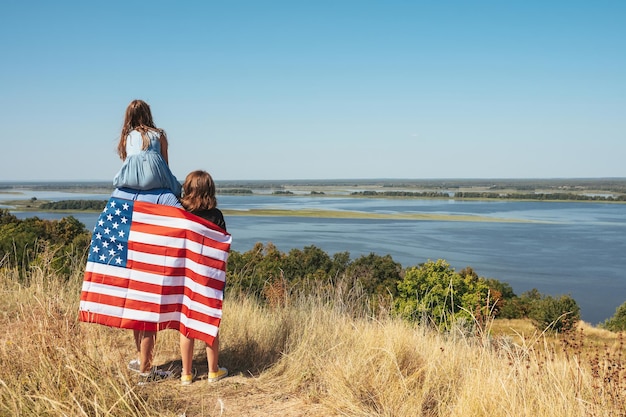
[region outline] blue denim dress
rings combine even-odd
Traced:
[[[140,190],[135,190],[127,188],[116,188],[112,193],[111,197],[124,199],[134,201],[141,201],[183,208],[177,197],[168,189],[155,189],[142,191]]]
[[[113,181],[113,185],[117,188],[129,188],[135,190],[147,190],[168,188],[175,196],[180,197],[181,193],[181,184],[176,178],[163,158],[160,151],[160,147],[159,133],[154,131],[148,131],[147,134],[150,139],[148,149],[142,150],[142,137],[139,131],[133,130],[127,137],[126,146],[127,156],[120,170],[116,175]]]

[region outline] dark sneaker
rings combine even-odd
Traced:
[[[134,359],[130,361],[129,360],[128,366],[127,366],[130,371],[138,373],[140,372],[140,363],[139,359]]]
[[[160,382],[167,379],[171,378],[174,372],[161,370],[154,368],[151,372],[145,373],[140,373],[139,378],[138,385],[143,386],[152,383]]]

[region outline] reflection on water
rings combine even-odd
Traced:
[[[626,300],[626,280],[623,273],[626,269],[626,204],[527,202],[451,202],[447,200],[408,200],[319,197],[269,196],[218,196],[221,209],[242,210],[261,208],[345,210],[379,213],[419,213],[462,214],[541,221],[546,223],[511,223],[351,219],[281,217],[227,216],[228,231],[233,234],[233,249],[242,252],[251,249],[256,242],[273,243],[282,251],[314,245],[331,254],[346,251],[354,258],[371,253],[391,256],[406,267],[441,258],[445,259],[457,270],[470,265],[480,275],[508,282],[518,295],[535,287],[542,293],[555,295],[570,294],[580,305],[584,320],[595,324],[613,315],[616,308]],[[98,214],[73,214],[90,229],[94,226]],[[22,218],[35,215],[47,219],[63,218],[63,213],[13,213]]]

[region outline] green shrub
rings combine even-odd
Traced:
[[[90,239],[90,234],[82,223],[75,218],[71,216],[58,220],[44,220],[37,217],[26,218],[22,220],[17,218],[6,211],[0,211],[0,259],[9,266],[20,266],[24,271],[30,266],[41,266],[42,262],[49,263],[56,273],[65,276],[69,276],[75,255],[79,256],[81,261],[85,260]],[[45,261],[41,259],[41,254],[46,254]]]
[[[394,296],[396,292],[397,284],[401,278],[402,272],[402,265],[394,260],[390,255],[381,256],[374,253],[362,256],[356,259],[347,266],[346,272],[347,278],[362,286],[365,292],[370,295]]]
[[[529,316],[535,326],[541,331],[546,330],[553,332],[564,332],[573,329],[580,319],[580,309],[575,300],[570,295],[563,295],[557,298],[546,296],[533,300],[531,306]]]
[[[626,301],[622,305],[617,308],[615,313],[612,317],[608,319],[603,323],[599,326],[601,327],[614,332],[626,331]]]
[[[435,324],[438,328],[443,330],[450,329],[456,322],[461,321],[468,323],[474,323],[482,320],[491,314],[489,306],[490,289],[485,279],[477,276],[471,269],[466,269],[457,274],[444,259],[435,261],[429,261],[416,267],[408,268],[405,272],[403,279],[398,283],[397,293],[394,304],[394,312],[403,318],[414,321],[425,321]]]
[[[241,292],[256,296],[260,295],[266,283],[282,277],[281,270],[285,255],[277,249],[275,245],[269,243],[265,246],[261,243],[257,242],[253,248],[243,254],[233,250],[229,256],[227,268],[227,282],[226,291],[231,291],[235,293]]]

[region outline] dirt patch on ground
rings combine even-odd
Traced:
[[[259,382],[256,378],[234,375],[214,383],[208,383],[206,379],[198,379],[188,386],[181,386],[178,379],[174,378],[170,381],[165,381],[158,384],[158,390],[168,390],[168,396],[173,396],[176,402],[179,416],[190,417],[226,416],[255,417],[279,416],[284,417],[325,417],[339,415],[334,411],[314,400],[291,395],[284,394],[268,388],[268,384]]]

